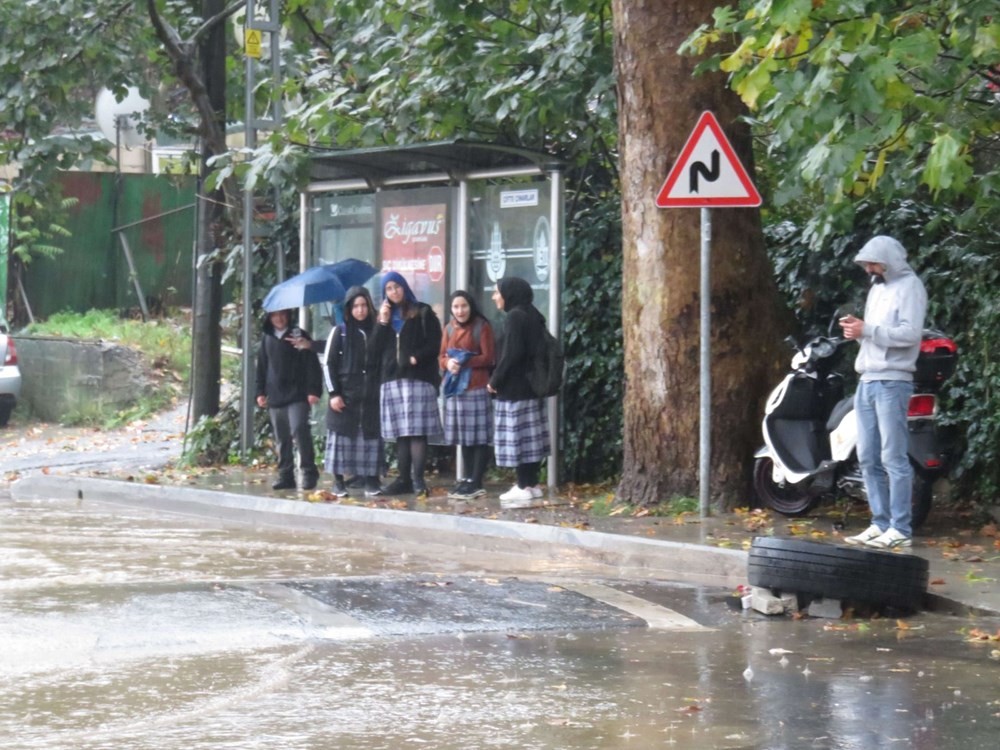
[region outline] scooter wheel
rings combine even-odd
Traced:
[[[931,508],[933,496],[933,479],[923,474],[916,467],[913,472],[911,511],[911,525],[914,530],[920,528],[926,520]]]
[[[806,513],[818,502],[819,496],[811,492],[807,481],[797,485],[789,484],[782,486],[774,482],[772,473],[773,463],[771,457],[760,457],[755,463],[753,479],[753,488],[760,503],[767,507],[787,516],[798,516]]]

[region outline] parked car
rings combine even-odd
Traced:
[[[9,338],[7,324],[0,319],[0,428],[6,425],[20,395],[21,389],[21,374],[18,366],[16,349],[13,339]]]

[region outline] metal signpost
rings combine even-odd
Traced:
[[[245,109],[244,126],[246,158],[250,158],[250,152],[257,146],[257,129],[274,130],[281,126],[282,104],[280,97],[280,0],[255,0],[248,3],[244,30],[245,68]],[[243,240],[242,307],[243,315],[241,336],[242,362],[240,445],[241,456],[247,457],[253,441],[254,386],[253,382],[254,372],[252,330],[252,279],[255,199],[253,190],[245,187],[243,199]],[[269,34],[270,47],[271,91],[269,116],[258,116],[255,100],[257,61],[262,55],[262,31]]]
[[[696,207],[701,208],[700,281],[700,369],[699,430],[699,496],[701,517],[710,515],[711,418],[710,299],[711,207],[755,207],[761,205],[762,199],[713,114],[707,110],[700,117],[656,198],[657,208]]]

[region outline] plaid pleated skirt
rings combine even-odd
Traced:
[[[550,450],[550,442],[547,417],[543,399],[531,399],[522,401],[496,401],[494,405],[495,415],[495,460],[497,465],[503,467],[515,467],[520,464],[538,462],[547,457]]]
[[[380,455],[379,450],[380,442],[378,438],[366,439],[360,430],[355,437],[340,435],[332,431],[327,432],[326,445],[324,457],[324,468],[328,473],[344,475],[377,476],[379,472]]]
[[[445,442],[450,445],[488,445],[493,443],[494,422],[492,400],[485,387],[445,398],[444,424]]]
[[[417,436],[426,436],[430,440],[443,440],[443,433],[436,389],[427,382],[409,379],[400,379],[382,383],[380,411],[382,439],[390,441],[400,437]]]

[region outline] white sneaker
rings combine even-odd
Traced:
[[[545,492],[541,485],[536,485],[531,487],[527,488],[532,494],[532,497],[536,499],[544,497]]]
[[[894,528],[890,527],[887,531],[875,538],[865,542],[866,546],[882,549],[893,549],[908,548],[912,547],[912,540]]]
[[[511,489],[499,496],[501,508],[507,509],[531,507],[534,496],[532,492],[529,488],[524,488],[514,485]]]
[[[882,535],[883,531],[873,524],[862,532],[854,536],[846,537],[844,540],[845,543],[853,545],[859,545],[866,544],[870,541]]]

